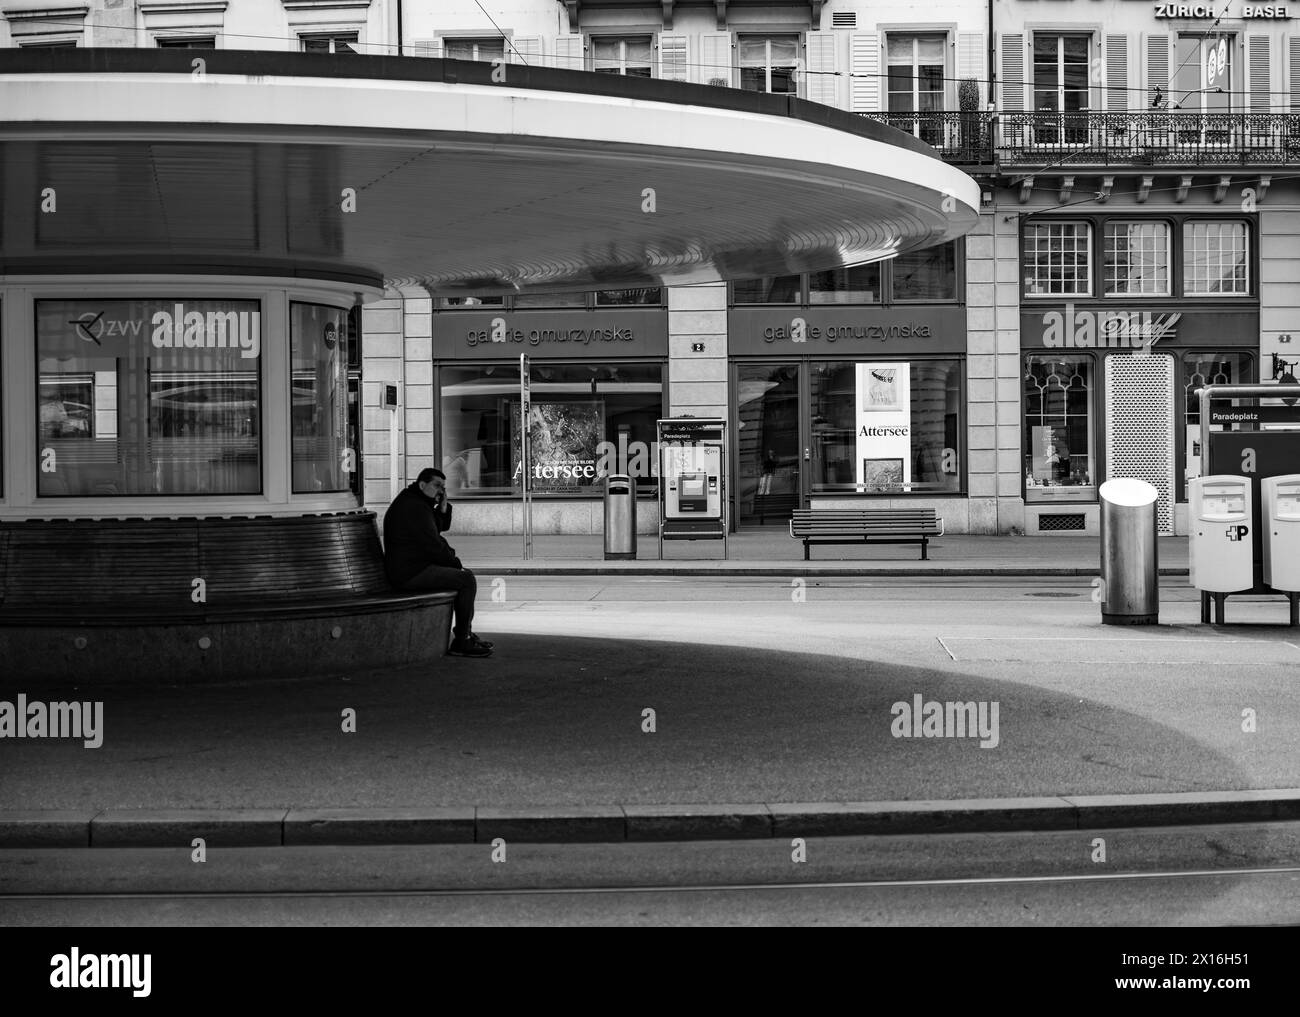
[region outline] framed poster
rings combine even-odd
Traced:
[[[910,489],[913,456],[911,436],[910,387],[911,366],[908,362],[886,363],[867,362],[856,364],[856,486],[863,493],[904,492]]]
[[[597,478],[598,446],[604,441],[605,405],[603,400],[569,401],[534,401],[529,405],[528,422],[529,457],[531,465],[530,488],[539,493],[582,493],[594,488]],[[510,408],[511,430],[511,477],[514,486],[522,480],[521,455],[520,407],[518,402],[512,402]]]

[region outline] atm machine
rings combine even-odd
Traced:
[[[725,559],[727,553],[727,529],[725,487],[725,420],[711,418],[673,418],[658,421],[661,505],[660,528],[660,557],[663,558],[663,540],[721,540]]]

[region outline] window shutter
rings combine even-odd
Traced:
[[[544,51],[541,37],[535,36],[524,36],[513,38],[513,45],[506,46],[510,62],[525,64],[532,66],[542,66]]]
[[[1166,33],[1147,33],[1145,37],[1146,49],[1146,86],[1148,90],[1147,105],[1149,107],[1154,96],[1154,90],[1158,87],[1165,98],[1165,107],[1168,108],[1177,97],[1170,98],[1170,36]]]
[[[443,41],[439,39],[414,39],[406,51],[407,55],[424,58],[441,58],[443,54]]]
[[[850,35],[851,70],[850,89],[850,111],[855,112],[878,112],[880,108],[880,40],[878,32],[861,32]]]
[[[1104,37],[1106,80],[1107,89],[1105,106],[1108,112],[1123,112],[1129,109],[1128,76],[1128,35],[1112,34]],[[1138,108],[1138,104],[1134,103],[1134,108]]]
[[[1251,113],[1266,114],[1270,112],[1271,101],[1270,86],[1270,38],[1264,35],[1251,35],[1247,37],[1249,94],[1249,108]]]
[[[960,32],[957,37],[957,75],[959,82],[968,79],[974,79],[979,83],[981,107],[987,100],[987,87],[988,75],[986,69],[986,46],[984,33]]]
[[[1026,83],[1024,63],[1024,36],[1020,33],[1002,33],[999,46],[1001,67],[1000,80],[1000,97],[999,110],[1006,112],[1023,112],[1025,108],[1025,89]]]
[[[733,85],[734,77],[733,71],[731,34],[727,32],[720,33],[700,33],[700,61],[696,68],[697,82],[704,84],[719,84],[729,87]]]
[[[688,37],[683,35],[661,35],[659,39],[660,66],[659,75],[664,80],[689,81]]]
[[[1300,113],[1300,35],[1289,38],[1289,88],[1291,99],[1291,109],[1293,113]]]
[[[830,106],[839,106],[837,68],[837,33],[830,31],[811,31],[806,34],[807,50],[807,82],[804,93],[808,100]]]
[[[585,69],[583,37],[577,34],[567,34],[555,37],[555,67],[562,69],[581,70]]]

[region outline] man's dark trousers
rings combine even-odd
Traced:
[[[454,606],[454,620],[453,635],[456,640],[463,639],[471,633],[477,584],[476,578],[470,570],[431,565],[425,568],[400,587],[405,590],[453,591],[457,594]]]

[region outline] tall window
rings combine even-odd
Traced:
[[[1196,393],[1198,389],[1210,385],[1233,385],[1248,384],[1253,381],[1253,359],[1250,354],[1238,351],[1220,350],[1195,350],[1182,353],[1182,371],[1184,396],[1185,454],[1184,482],[1203,475],[1200,427],[1200,401]],[[1179,497],[1186,497],[1186,485],[1180,485]],[[1231,406],[1242,405],[1242,401],[1233,399]],[[1222,430],[1222,425],[1213,425],[1212,430]]]
[[[889,113],[901,115],[891,119],[894,126],[910,131],[929,145],[942,145],[942,127],[938,118],[917,116],[905,119],[902,115],[939,112],[944,109],[945,36],[941,34],[891,34],[887,38],[887,67],[888,107]]]
[[[1024,386],[1025,431],[1023,440],[1025,497],[1027,502],[1061,499],[1092,499],[1096,492],[1096,477],[1093,438],[1093,360],[1087,356],[1052,356],[1032,355],[1027,358]]]
[[[1183,244],[1184,294],[1190,296],[1231,295],[1249,295],[1250,287],[1248,267],[1249,249],[1246,223],[1237,221],[1193,221],[1184,224]]]
[[[652,76],[653,52],[651,36],[638,36],[623,38],[599,37],[592,39],[593,69],[599,73],[607,73],[648,78]]]
[[[797,90],[796,75],[799,41],[797,35],[783,36],[741,36],[738,42],[741,88],[746,90],[786,94],[795,94]]]
[[[359,36],[355,31],[350,33],[328,33],[305,35],[300,36],[302,51],[311,53],[354,54],[359,52],[358,44]]]
[[[43,300],[36,303],[38,376],[38,492],[39,496],[191,494],[257,494],[260,490],[261,336],[259,304],[255,301],[169,299],[165,300]]]
[[[1077,34],[1035,33],[1033,39],[1033,88],[1035,143],[1041,144],[1082,143],[1087,139],[1086,123],[1077,114],[1089,108],[1089,36]]]
[[[1134,295],[1151,296],[1170,296],[1170,249],[1168,224],[1159,222],[1109,222],[1105,226],[1103,256],[1103,280],[1104,294],[1108,296]]]
[[[444,39],[444,58],[471,61],[488,61],[505,59],[505,39],[499,37],[479,39]]]
[[[1025,253],[1026,295],[1047,295],[1086,296],[1091,294],[1091,226],[1086,223],[1034,223],[1026,228]]]
[[[1181,110],[1194,112],[1225,113],[1231,109],[1231,93],[1234,86],[1233,41],[1230,36],[1194,34],[1178,35],[1176,53],[1176,68],[1171,89]]]
[[[294,493],[341,491],[350,488],[350,473],[355,470],[356,450],[348,448],[348,311],[329,306],[292,302],[290,315],[292,371],[292,466]]]

